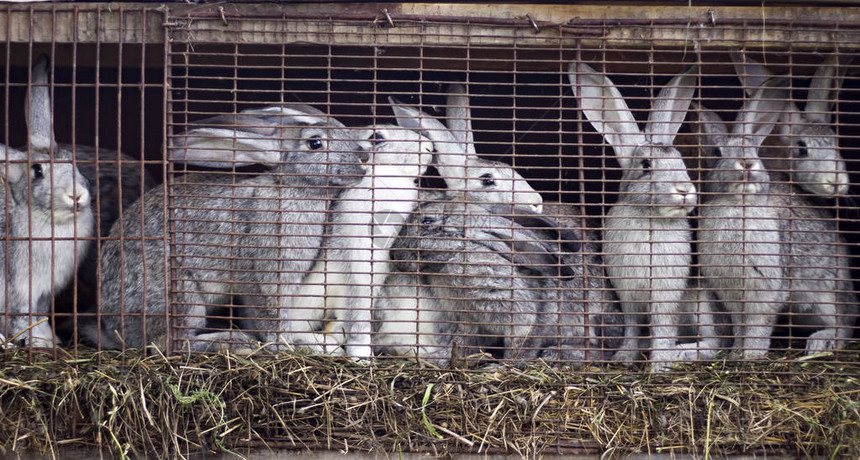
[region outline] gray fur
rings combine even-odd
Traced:
[[[484,351],[496,341],[503,342],[502,358],[506,360],[559,360],[570,363],[604,359],[605,346],[602,328],[619,317],[601,314],[614,304],[602,289],[600,262],[593,253],[583,254],[581,237],[559,229],[558,224],[542,216],[521,212],[515,215],[491,205],[465,201],[462,196],[455,199],[425,202],[415,212],[392,247],[391,256],[394,267],[401,272],[389,277],[375,306],[375,312],[380,318],[377,342],[382,353],[415,354],[441,365],[450,360],[453,341],[460,340],[463,353],[467,355]],[[588,257],[588,289],[583,286],[583,257]],[[584,295],[589,300],[583,305]]]
[[[38,152],[46,155],[57,154],[67,158],[74,158],[78,170],[88,181],[93,188],[92,199],[96,206],[99,225],[98,237],[107,237],[113,224],[119,217],[120,213],[139,198],[144,190],[151,188],[156,182],[141,166],[141,162],[121,152],[97,149],[89,146],[77,145],[57,144],[52,128],[53,116],[51,105],[47,55],[41,55],[32,71],[32,83],[27,95],[27,121],[31,151]],[[98,243],[93,242],[89,247],[85,257],[78,270],[78,296],[94,303],[97,289]]]
[[[1,145],[3,162],[0,169],[2,180],[3,211],[0,215],[0,227],[4,235],[0,242],[0,252],[3,262],[0,272],[0,310],[2,321],[1,333],[10,340],[19,339],[26,345],[51,347],[58,343],[50,325],[46,322],[33,326],[37,321],[47,318],[51,310],[52,298],[72,280],[78,264],[82,262],[93,233],[94,221],[86,178],[75,168],[70,159],[58,155],[54,159],[39,153],[28,154]],[[51,129],[46,123],[42,128]]]
[[[126,211],[124,218],[111,230],[112,239],[103,246],[102,322],[101,345],[108,348],[140,347],[154,341],[158,346],[168,346],[167,335],[177,331],[183,347],[188,339],[191,350],[207,350],[220,347],[223,340],[229,346],[246,346],[254,339],[267,343],[293,345],[292,335],[298,330],[290,309],[284,308],[298,289],[302,278],[312,267],[320,248],[329,202],[339,194],[341,188],[360,181],[365,169],[360,165],[359,145],[338,121],[308,106],[289,106],[246,111],[236,116],[236,124],[228,126],[216,119],[213,127],[199,126],[173,139],[170,159],[205,166],[227,167],[258,163],[269,165],[271,171],[245,178],[231,174],[190,174],[176,180],[172,187],[168,221],[163,211],[168,204],[163,189],[153,189]],[[206,315],[219,305],[230,303],[231,297],[238,301],[239,324],[244,331],[204,333]],[[165,281],[171,281],[176,293],[176,312],[166,312]],[[170,248],[173,258],[166,261],[168,223],[175,245]],[[175,325],[165,323],[169,313],[175,313]],[[142,233],[140,226],[142,211],[146,217]],[[148,239],[141,243],[141,233]]]
[[[695,89],[696,79],[693,67],[671,80],[655,100],[645,130],[641,131],[620,93],[611,81],[584,63],[575,63],[570,66],[569,76],[575,94],[586,117],[612,147],[618,162],[623,170],[618,200],[604,219],[604,246],[606,271],[621,301],[626,325],[624,343],[613,359],[630,362],[639,356],[638,344],[642,327],[650,321],[651,340],[648,347],[655,370],[663,370],[669,363],[706,357],[707,351],[678,346],[679,305],[687,288],[691,262],[690,225],[687,216],[696,206],[696,190],[690,179],[680,154],[671,144],[685,117]]]
[[[700,211],[699,232],[700,270],[708,288],[714,292],[731,315],[735,347],[741,350],[745,358],[759,357],[767,352],[773,327],[788,298],[784,268],[786,259],[782,250],[779,211],[772,199],[770,176],[758,157],[759,146],[772,130],[789,96],[783,81],[771,80],[760,87],[745,104],[729,134],[716,115],[706,110],[698,112],[706,128],[707,143],[716,146],[710,168],[704,179],[705,199]]]
[[[777,127],[781,143],[778,158],[784,158],[788,161],[768,161],[761,155],[769,171],[783,170],[797,184],[807,192],[827,198],[845,195],[850,185],[845,163],[839,152],[837,135],[831,126],[834,107],[844,74],[849,65],[840,65],[838,55],[826,59],[815,72],[807,97],[805,108],[801,110],[793,100],[787,102],[785,111],[780,117]],[[749,96],[768,79],[774,76],[764,66],[739,52],[731,54],[738,77]]]

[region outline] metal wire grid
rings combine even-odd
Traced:
[[[162,124],[163,75],[152,56],[163,55],[162,45],[146,42],[146,30],[161,22],[161,14],[148,9],[129,9],[122,7],[110,13],[100,9],[78,8],[71,10],[23,10],[9,6],[4,9],[3,127],[4,146],[17,147],[22,155],[6,148],[6,174],[23,165],[33,171],[20,187],[4,174],[4,258],[4,317],[2,334],[10,341],[24,340],[37,348],[65,344],[77,350],[77,337],[82,325],[95,323],[98,301],[99,250],[123,207],[135,201],[145,188],[154,183],[156,173],[143,171],[161,162],[159,141],[153,141],[150,127]],[[54,201],[55,210],[62,205],[62,194],[89,192],[94,225],[87,229],[83,212],[77,212],[78,226],[63,224],[58,214],[48,212],[51,205],[41,202],[37,189],[47,181],[45,198]],[[62,167],[71,163],[89,184],[67,190],[65,181],[73,176],[61,174]],[[71,241],[76,253],[70,260],[58,248]],[[59,143],[50,145],[39,144],[39,135]],[[21,270],[29,265],[22,278],[29,287],[21,289]],[[22,250],[32,262],[22,264]],[[23,306],[10,299],[28,298]],[[80,266],[80,270],[64,269],[63,265]],[[39,328],[48,328],[48,334],[36,333]],[[36,223],[44,221],[47,212],[47,228]],[[34,221],[27,226],[25,214]],[[33,342],[38,334],[43,340]],[[12,229],[23,224],[23,230]]]
[[[54,69],[50,86],[55,95],[71,88],[73,113],[93,106],[98,143],[115,136],[117,149],[150,160],[148,168],[168,167],[159,210],[171,216],[147,243],[171,255],[142,266],[149,274],[168,278],[159,290],[171,307],[151,314],[167,324],[173,351],[183,348],[184,316],[206,321],[206,332],[227,332],[230,339],[279,328],[278,321],[248,325],[236,320],[249,306],[229,303],[195,311],[182,297],[195,289],[207,289],[188,268],[202,262],[189,259],[195,247],[209,245],[228,250],[228,258],[203,259],[203,269],[229,279],[243,260],[253,259],[242,245],[217,243],[211,234],[195,234],[182,226],[198,219],[186,203],[193,186],[220,180],[231,194],[242,194],[246,178],[264,177],[271,172],[261,165],[184,174],[181,164],[167,163],[159,148],[163,138],[170,146],[203,119],[270,105],[309,104],[352,128],[393,121],[388,96],[419,107],[433,116],[443,116],[447,85],[465,82],[477,152],[485,158],[500,159],[513,166],[544,198],[549,216],[579,232],[577,241],[601,257],[600,220],[616,202],[623,169],[612,158],[614,153],[579,110],[579,101],[572,94],[566,70],[571,62],[584,62],[609,75],[640,122],[650,114],[649,106],[666,83],[690,64],[698,64],[695,101],[729,121],[748,97],[739,85],[727,49],[742,49],[773,72],[787,75],[792,99],[803,105],[810,78],[828,55],[850,58],[853,42],[836,42],[823,49],[807,38],[833,25],[792,22],[769,24],[770,33],[789,37],[788,41],[763,41],[757,24],[724,22],[714,29],[729,35],[741,28],[746,39],[728,47],[688,41],[686,23],[653,21],[614,25],[582,22],[572,34],[570,27],[548,28],[546,24],[475,24],[468,27],[457,21],[431,27],[402,21],[369,34],[355,33],[367,25],[358,19],[266,18],[245,19],[256,24],[258,35],[197,26],[192,30],[179,17],[166,20],[168,37],[163,80],[150,59],[158,46],[88,43],[85,51],[97,50],[93,60],[74,53],[70,62],[52,45],[52,68],[73,72],[66,87]],[[856,170],[856,124],[854,66],[845,62],[846,73],[830,126],[834,129],[849,172]],[[564,344],[568,336],[555,322],[530,334],[546,338],[542,345],[524,344],[517,349],[537,360],[544,349],[572,349],[585,353],[579,360],[602,363],[611,353],[592,340],[596,330],[588,327],[576,332],[577,345]],[[554,317],[597,325],[617,324],[622,315],[614,298],[613,282],[594,261],[581,256],[582,279],[596,278],[602,315],[553,312]],[[716,146],[702,140],[701,125],[691,114],[675,143],[700,194],[700,204],[707,199],[703,150]],[[839,200],[814,203],[833,227],[834,247],[852,249],[857,235],[851,192]],[[457,295],[428,295],[427,301],[458,302],[451,322],[456,328],[483,322],[509,327],[531,326],[505,311],[483,316],[468,314],[470,306]],[[772,347],[800,354],[803,345],[789,339],[800,333],[795,321],[811,313],[799,312],[783,316]],[[499,358],[511,349],[502,339],[509,334],[469,329],[469,335],[492,335],[482,348],[463,343],[457,353],[487,351]],[[7,69],[30,69],[37,54],[31,42],[27,50],[7,44]],[[7,72],[6,101],[31,85]],[[233,301],[262,284],[258,279],[243,283],[229,283]],[[247,220],[232,217],[224,221],[231,236],[249,233]],[[118,125],[105,130],[104,102],[116,102]],[[6,102],[7,139],[15,146],[14,119],[22,120]],[[107,62],[117,62],[123,81],[103,82]],[[85,59],[96,83],[79,83],[78,62]],[[133,314],[101,303],[98,318]],[[77,330],[84,312],[64,316],[55,304],[52,323],[68,316]],[[693,250],[691,280],[702,284],[701,264]],[[139,107],[125,107],[124,91],[138,90]],[[165,124],[157,114],[131,125],[123,120],[153,111],[165,114]],[[850,274],[837,289],[850,297],[855,293]],[[139,227],[151,222],[145,212],[131,208]],[[141,243],[126,234],[119,253]],[[211,189],[196,199],[224,198],[222,192]],[[166,93],[165,111],[148,93]],[[93,86],[95,102],[74,95]],[[515,296],[514,275],[507,276],[511,284],[499,289]],[[140,344],[161,339],[142,330]],[[119,329],[120,347],[129,345],[124,326]],[[543,297],[536,303],[558,309],[553,299]],[[280,200],[262,201],[268,210],[277,210]],[[788,195],[789,206],[801,210],[794,193]],[[463,274],[475,265],[465,259],[459,266]],[[232,204],[228,211],[235,217],[245,210]],[[845,254],[848,267],[856,265],[852,254]],[[558,294],[566,291],[557,286],[543,289]],[[694,230],[701,220],[695,214],[690,219]],[[644,31],[649,35],[632,37],[632,31]],[[73,116],[73,129],[84,117]],[[280,142],[294,140],[296,136],[281,136]],[[120,288],[122,303],[130,293]],[[78,53],[79,45],[62,43]],[[568,204],[554,208],[551,200]],[[457,337],[433,332],[428,336]],[[86,141],[72,138],[76,146]]]

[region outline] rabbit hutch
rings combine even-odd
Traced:
[[[571,4],[333,3],[0,3],[0,108],[4,202],[0,310],[0,453],[27,456],[187,457],[217,455],[251,458],[272,450],[344,453],[357,457],[384,455],[682,455],[859,456],[860,452],[860,333],[857,329],[860,225],[860,2],[608,2],[596,0]]]

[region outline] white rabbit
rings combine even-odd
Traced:
[[[604,219],[604,246],[606,271],[622,303],[626,323],[624,343],[614,358],[620,361],[632,361],[638,357],[640,328],[650,321],[650,357],[656,371],[663,370],[670,363],[707,357],[713,350],[678,344],[679,304],[684,298],[689,282],[691,255],[691,230],[687,216],[696,206],[696,190],[688,175],[680,153],[673,146],[674,139],[686,115],[695,89],[696,79],[694,66],[672,79],[654,101],[646,127],[642,132],[620,93],[611,81],[584,63],[572,63],[569,72],[570,81],[585,116],[613,148],[617,160],[623,170],[618,199]]]
[[[782,154],[775,159],[760,157],[771,174],[782,169],[793,178],[794,183],[810,193],[823,197],[834,197],[846,194],[849,188],[849,180],[844,160],[839,153],[836,134],[830,125],[832,121],[833,109],[847,65],[839,66],[839,56],[831,56],[820,65],[812,78],[804,111],[800,110],[794,101],[788,101],[785,112],[781,115],[776,128],[783,146],[776,150]],[[738,77],[749,96],[769,78],[773,77],[772,73],[760,64],[737,51],[731,54]],[[787,162],[778,160],[786,157]]]
[[[782,226],[777,205],[772,198],[770,177],[758,156],[759,146],[770,133],[784,108],[789,95],[782,80],[770,80],[757,90],[740,111],[730,135],[716,115],[704,109],[698,112],[708,143],[717,147],[704,179],[705,199],[701,207],[698,236],[700,271],[708,288],[714,292],[731,315],[735,348],[740,349],[745,358],[759,357],[767,352],[773,327],[788,298],[788,286],[784,269],[786,260],[780,243]]]
[[[471,139],[471,130],[468,124],[469,116],[468,102],[463,94],[453,93],[448,99],[448,121],[463,124],[457,129],[447,127],[439,120],[413,107],[401,104],[390,98],[397,122],[401,126],[418,131],[433,141],[436,151],[434,164],[452,194],[464,193],[468,199],[478,202],[515,205],[522,206],[533,212],[541,212],[542,198],[515,169],[505,163],[481,159],[475,153],[474,144]]]
[[[358,139],[366,139],[364,149],[370,156],[365,176],[360,182],[344,190],[333,205],[328,242],[311,272],[304,280],[292,308],[309,317],[308,331],[318,330],[320,320],[328,320],[324,334],[300,334],[295,337],[296,342],[327,344],[323,349],[330,354],[344,342],[348,356],[367,359],[371,357],[371,310],[373,301],[391,270],[389,264],[389,248],[417,204],[418,194],[418,178],[424,173],[432,158],[433,144],[429,139],[413,131],[390,125],[380,125],[362,131]]]
[[[30,327],[41,318],[47,318],[50,313],[53,295],[61,290],[71,281],[78,266],[83,260],[94,230],[94,221],[87,181],[75,167],[70,158],[58,154],[54,159],[39,153],[29,154],[0,145],[3,209],[0,218],[0,227],[4,233],[0,246],[3,262],[0,268],[0,313],[3,313],[0,333],[11,340],[19,338],[27,345],[52,348],[57,341],[50,325],[46,322]],[[49,136],[50,124],[40,124],[37,131],[40,136]]]
[[[226,345],[244,347],[256,339],[268,344],[294,344],[292,335],[303,330],[291,309],[285,308],[298,290],[303,276],[311,269],[321,247],[329,202],[345,187],[359,182],[365,173],[360,158],[361,149],[352,132],[330,116],[308,106],[278,106],[214,118],[174,138],[169,153],[171,160],[210,167],[229,168],[253,164],[268,165],[271,171],[248,177],[226,174],[189,174],[174,182],[168,216],[164,213],[166,200],[163,188],[152,189],[112,228],[111,239],[102,246],[102,331],[99,337],[104,348],[141,347],[153,341],[160,346],[170,345],[166,339],[189,340],[191,349],[204,351]],[[207,315],[220,305],[230,304],[231,297],[241,305],[234,307],[242,331],[207,332]],[[175,284],[177,315],[168,317],[167,282]],[[169,265],[164,242],[168,221],[173,234]]]

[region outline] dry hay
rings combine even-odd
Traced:
[[[127,353],[80,351],[76,356],[8,350],[0,367],[0,448],[6,451],[27,449],[57,454],[64,446],[95,447],[116,456],[144,457],[185,456],[191,453],[229,451],[242,455],[252,448],[319,448],[395,452],[418,451],[435,453],[504,451],[526,455],[560,452],[688,452],[704,455],[749,452],[858,457],[860,453],[860,362],[855,351],[847,354],[839,364],[809,360],[783,360],[764,364],[710,363],[663,375],[651,375],[618,368],[558,369],[535,365],[526,369],[500,368],[489,370],[435,369],[404,361],[387,361],[368,367],[344,359],[296,354],[238,356],[225,354],[169,357]]]

